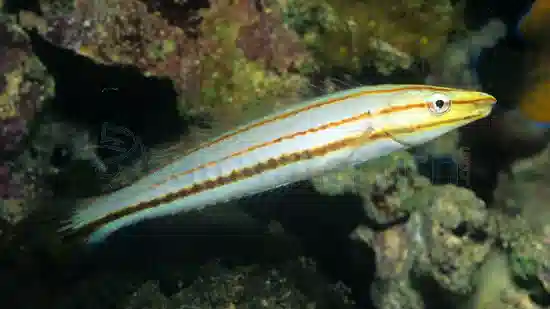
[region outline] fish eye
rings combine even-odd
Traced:
[[[427,100],[429,111],[435,114],[442,114],[450,110],[451,106],[451,101],[449,97],[445,95],[441,94],[435,94]]]

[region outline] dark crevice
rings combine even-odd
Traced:
[[[476,242],[478,243],[482,243],[486,241],[489,237],[488,233],[484,230],[479,228],[476,228],[469,234],[470,238],[471,239]]]
[[[457,304],[459,303],[455,297],[450,295],[445,291],[443,287],[432,278],[419,274],[413,274],[413,279],[411,284],[413,288],[420,292],[426,309],[437,308],[445,308],[454,309],[458,307]]]
[[[452,232],[455,236],[460,237],[461,237],[465,236],[468,231],[467,223],[465,222],[461,222],[458,226],[453,229]]]
[[[192,38],[197,38],[199,31],[199,27],[202,20],[198,13],[202,9],[209,8],[210,4],[208,0],[204,0],[182,1],[181,3],[177,3],[177,1],[166,1],[158,0],[146,1],[142,0],[150,12],[159,12],[162,17],[170,24],[178,27],[184,30],[187,35]]]
[[[464,14],[468,28],[482,28],[487,22],[487,21],[493,18],[497,18],[509,25],[511,30],[514,28],[520,16],[526,13],[534,0],[518,1],[508,1],[504,2],[497,0],[478,0],[474,1],[466,1],[466,5]]]
[[[5,0],[3,10],[8,13],[10,14],[14,14],[22,10],[30,11],[38,14],[41,10],[40,9],[39,0]]]
[[[184,132],[185,127],[180,118],[177,107],[177,96],[172,84],[168,79],[146,78],[137,69],[126,67],[101,65],[67,50],[55,47],[41,38],[36,33],[31,33],[32,43],[35,52],[55,80],[56,96],[51,104],[49,112],[66,121],[86,125],[99,136],[106,124],[126,129],[140,139],[146,145],[152,145],[164,141]]]
[[[546,291],[545,287],[543,286],[537,278],[533,277],[525,278],[516,277],[514,277],[514,281],[518,286],[518,287],[527,291],[529,296],[530,300],[544,308],[547,308],[550,304],[550,297]]]
[[[508,30],[508,35],[493,48],[483,50],[478,61],[476,69],[481,83],[483,91],[490,93],[499,100],[493,112],[489,117],[476,122],[461,129],[460,146],[468,150],[469,159],[468,164],[469,175],[465,187],[470,189],[489,205],[494,199],[493,193],[496,187],[499,173],[507,170],[512,163],[518,159],[527,157],[541,150],[541,146],[531,141],[505,139],[507,134],[498,133],[506,130],[502,127],[501,118],[505,112],[515,108],[521,94],[521,87],[525,82],[527,47],[515,29],[519,20],[530,7],[531,1],[507,2],[505,6],[494,0],[483,1],[468,1],[466,8],[467,23],[470,28],[481,27],[491,18],[497,18],[506,23]],[[494,65],[502,62],[506,65]],[[514,147],[509,146],[514,143]]]
[[[460,222],[452,231],[453,234],[458,237],[462,237],[466,236],[473,241],[479,243],[481,243],[487,240],[488,236],[487,232],[482,229],[474,227],[473,227],[467,222]]]

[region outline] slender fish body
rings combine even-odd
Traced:
[[[116,230],[142,220],[179,213],[258,193],[293,182],[304,180],[319,174],[386,155],[394,151],[423,143],[470,122],[488,115],[496,99],[490,95],[479,92],[423,85],[382,85],[356,88],[313,99],[287,110],[262,118],[212,140],[192,150],[173,163],[112,194],[100,197],[88,204],[79,206],[63,228],[63,232],[81,232],[87,235],[87,242],[99,242]]]

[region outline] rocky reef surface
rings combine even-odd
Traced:
[[[550,196],[550,149],[545,134],[507,127],[510,118],[494,117],[407,152],[401,152],[246,201],[180,217],[167,218],[133,227],[94,249],[59,240],[55,213],[79,198],[106,193],[126,185],[200,141],[303,97],[364,84],[395,83],[428,83],[493,91],[509,105],[521,100],[526,91],[502,81],[502,72],[487,67],[501,67],[494,54],[510,48],[508,27],[529,4],[518,0],[515,6],[495,8],[495,15],[485,16],[475,11],[480,2],[439,0],[388,1],[196,0],[37,0],[27,2],[0,0],[0,306],[8,308],[128,308],[136,309],[185,308],[368,308],[391,309],[452,308],[463,309],[546,308],[550,305],[550,229],[545,204]],[[501,63],[512,61],[502,55]]]

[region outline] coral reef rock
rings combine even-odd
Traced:
[[[44,66],[32,51],[30,39],[22,28],[13,22],[12,17],[0,14],[0,217],[9,222],[14,223],[22,219],[29,211],[28,201],[36,197],[36,174],[32,167],[26,164],[25,159],[20,155],[23,151],[24,141],[29,135],[33,122],[48,99],[52,97],[54,89],[53,79],[49,76]]]

